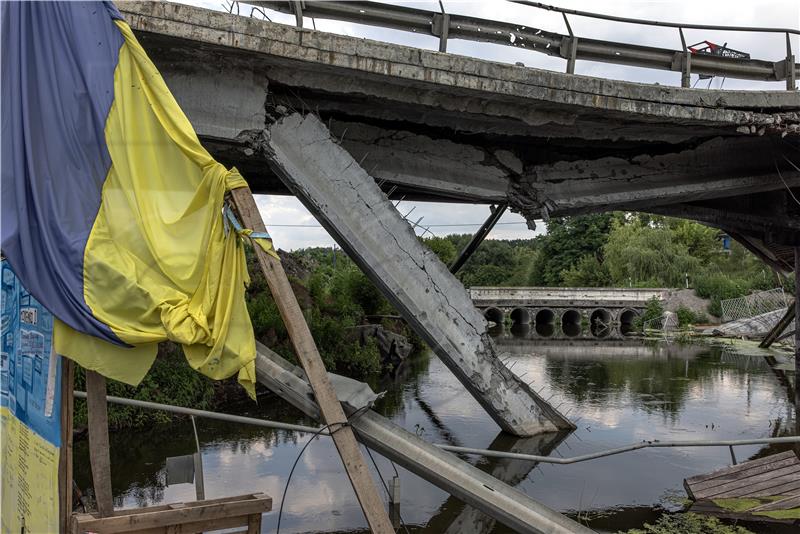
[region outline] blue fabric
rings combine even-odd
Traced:
[[[123,344],[108,327],[93,317],[83,298],[83,258],[85,246],[101,202],[101,190],[111,163],[105,143],[104,129],[108,113],[114,99],[114,73],[123,39],[112,19],[120,16],[113,4],[102,2],[2,2],[2,250],[23,285],[54,315],[73,328],[118,344]]]

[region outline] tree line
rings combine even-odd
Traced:
[[[466,286],[647,287],[693,288],[699,297],[711,299],[710,314],[720,316],[720,300],[743,296],[753,291],[782,287],[793,294],[794,288],[793,279],[776,273],[736,241],[724,248],[724,236],[720,231],[689,220],[637,213],[612,212],[550,219],[546,224],[547,233],[532,239],[506,241],[486,239],[457,275]],[[448,264],[472,237],[466,234],[429,238],[423,241]]]

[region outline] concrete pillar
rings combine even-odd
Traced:
[[[468,293],[437,256],[420,242],[411,227],[401,216],[375,182],[350,154],[344,150],[315,116],[293,113],[277,120],[266,129],[263,141],[255,147],[266,153],[273,170],[314,215],[362,270],[385,295],[503,430],[521,436],[575,427],[572,423],[540,397],[502,363],[488,334],[486,321],[473,304]]]

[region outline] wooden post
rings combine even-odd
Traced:
[[[796,433],[800,434],[800,380],[797,379],[800,377],[800,244],[794,248],[795,298],[795,375],[794,373],[795,381],[794,385],[795,393],[795,419]],[[800,445],[796,445],[796,451],[800,452]]]
[[[333,439],[371,530],[375,533],[394,533],[389,517],[362,455],[352,429],[348,426],[341,427],[336,423],[343,423],[347,420],[327,373],[312,336],[281,263],[258,247],[254,246],[257,258],[286,327],[296,354],[304,369],[315,396],[325,423],[332,426]],[[262,218],[249,188],[236,188],[231,193],[233,202],[244,226],[256,232],[267,232]]]
[[[112,515],[113,509],[113,498],[111,482],[110,460],[106,390],[106,378],[97,372],[86,370],[87,405],[88,415],[88,432],[90,452],[90,460],[94,492],[100,517],[106,517]]]
[[[72,509],[72,482],[73,478],[72,453],[73,441],[72,443],[74,409],[73,402],[74,372],[74,364],[70,359],[59,356],[61,360],[61,394],[60,398],[61,408],[61,443],[59,455],[59,474],[58,478],[60,511],[59,509],[60,523],[59,530],[61,534],[65,534],[69,531]]]

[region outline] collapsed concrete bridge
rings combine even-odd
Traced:
[[[795,91],[695,91],[561,74],[325,33],[172,3],[130,2],[119,6],[209,151],[221,162],[239,167],[256,193],[295,194],[387,297],[503,430],[523,436],[574,428],[573,424],[501,363],[483,317],[463,287],[433,253],[422,246],[388,198],[507,204],[530,220],[605,210],[635,210],[689,217],[726,230],[777,269],[792,270],[791,246],[800,242],[800,208],[790,200],[800,192],[800,168],[793,165],[800,142],[800,98]],[[573,532],[585,529],[490,478],[453,463],[453,459],[367,413],[354,422],[362,441],[513,528],[531,532]],[[259,375],[283,398],[314,411],[299,371],[277,370],[275,380]],[[797,67],[787,58],[785,79],[793,79]]]
[[[469,291],[471,299],[487,320],[499,325],[510,321],[513,327],[529,326],[532,333],[542,338],[618,338],[631,332],[636,319],[646,307],[649,299],[665,300],[670,293],[670,289],[614,288],[560,288],[538,287],[471,287]]]
[[[241,16],[170,3],[130,2],[120,7],[207,147],[220,161],[238,166],[256,192],[286,194],[288,189],[267,164],[265,155],[252,147],[253,133],[263,130],[268,109],[279,106],[318,114],[343,146],[393,198],[508,204],[529,219],[611,210],[633,210],[690,218],[725,230],[778,270],[793,270],[792,246],[800,241],[800,206],[792,198],[800,196],[800,172],[797,165],[800,134],[800,96],[797,91],[717,91],[649,85],[558,73],[297,28]]]
[[[796,91],[753,92],[688,90],[562,74],[296,28],[252,18],[164,2],[129,2],[120,8],[205,144],[216,158],[241,170],[256,193],[296,194],[434,349],[503,429],[521,435],[573,426],[501,364],[488,337],[487,326],[458,281],[418,241],[386,197],[506,204],[529,219],[615,209],[648,211],[690,217],[727,230],[777,269],[793,269],[790,246],[800,241],[800,208],[790,196],[800,188],[800,168],[792,164],[800,144],[800,97]],[[561,322],[580,322],[578,311],[564,312]]]

